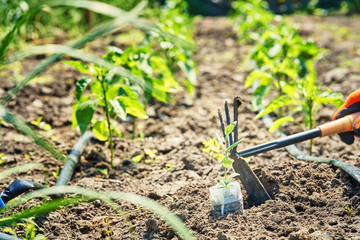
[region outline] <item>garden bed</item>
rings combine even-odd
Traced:
[[[250,108],[251,92],[243,88],[246,72],[237,71],[249,48],[238,45],[228,20],[221,18],[206,18],[198,21],[196,34],[197,52],[195,56],[198,64],[199,80],[195,97],[192,102],[182,93],[175,96],[176,104],[152,104],[148,110],[149,120],[138,121],[138,132],[143,132],[145,137],[141,139],[130,139],[131,123],[121,124],[126,137],[115,139],[115,169],[110,169],[109,160],[109,148],[103,143],[93,140],[86,148],[70,184],[100,191],[123,191],[136,193],[154,199],[179,216],[199,239],[357,239],[360,235],[360,188],[358,183],[341,170],[325,164],[297,161],[283,149],[276,150],[249,157],[249,164],[258,176],[273,199],[258,207],[253,207],[243,189],[245,212],[220,216],[213,211],[209,198],[209,188],[217,182],[217,176],[222,172],[221,164],[202,151],[204,141],[214,136],[214,129],[220,130],[216,109],[222,108],[225,101],[231,102],[234,96],[240,96],[244,102],[240,108],[239,121],[239,138],[246,138],[237,149],[243,149],[275,139],[277,136],[268,132],[261,120],[255,120]],[[36,220],[48,239],[131,239],[170,239],[175,237],[171,228],[150,212],[128,203],[123,203],[124,214],[129,221],[98,200],[51,213]],[[360,86],[360,53],[358,48],[360,41],[360,19],[341,17],[318,18],[314,17],[294,17],[296,21],[305,23],[300,29],[301,34],[315,40],[317,45],[328,49],[327,56],[317,65],[319,81],[334,91],[342,92],[345,96]],[[58,63],[45,73],[53,81],[40,85],[27,85],[7,107],[13,112],[20,115],[28,122],[35,120],[40,116],[53,127],[52,135],[56,137],[55,143],[63,152],[69,152],[80,136],[79,129],[71,129],[71,115],[75,86],[73,81],[81,76],[63,63]],[[49,185],[53,186],[57,180],[52,174],[62,163],[40,150],[26,138],[8,126],[2,129],[0,150],[7,158],[0,166],[0,170],[30,162],[42,162],[49,170]],[[314,155],[338,159],[360,167],[358,141],[351,146],[344,145],[337,136],[315,140]],[[129,159],[141,153],[146,160],[145,149],[157,150],[157,158],[151,163],[140,162],[136,167]],[[44,172],[36,170],[17,176],[44,184]],[[319,124],[331,120],[335,107],[323,107],[319,113]],[[0,79],[0,95],[4,94],[14,83]],[[29,59],[23,62],[24,69],[31,69],[39,60]],[[6,178],[0,185],[3,189],[15,179]],[[100,173],[97,168],[109,170],[108,176]],[[305,151],[308,143],[300,143],[299,148]],[[172,169],[164,170],[165,164],[172,164]]]

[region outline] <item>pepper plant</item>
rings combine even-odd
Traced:
[[[152,11],[152,17],[155,17],[158,21],[157,26],[163,31],[172,34],[170,35],[160,35],[155,32],[149,32],[146,36],[145,43],[150,45],[152,49],[156,49],[158,55],[164,58],[168,63],[168,65],[173,71],[179,69],[184,73],[186,79],[180,79],[179,81],[186,89],[191,96],[194,94],[194,86],[197,82],[197,66],[193,56],[195,51],[193,37],[194,27],[193,18],[187,13],[188,5],[186,1],[176,0],[170,0],[160,9]],[[172,35],[175,35],[187,44],[174,44],[172,37]]]
[[[280,23],[279,25],[270,29],[263,34],[261,40],[255,47],[250,57],[253,61],[255,65],[255,69],[248,76],[245,82],[245,89],[253,85],[253,84],[257,84],[252,95],[252,106],[256,111],[261,104],[263,100],[268,96],[269,92],[275,92],[275,96],[280,96],[284,94],[291,95],[297,90],[297,80],[306,76],[309,72],[308,67],[317,57],[320,51],[315,44],[300,37],[295,28]],[[281,112],[277,113],[282,116]]]
[[[259,40],[264,32],[268,29],[272,22],[276,19],[276,16],[268,10],[268,2],[261,0],[239,0],[232,3],[232,17],[235,18],[235,23],[234,28],[237,34],[239,42],[255,42]],[[277,18],[281,17],[279,16]]]
[[[286,116],[281,117],[277,119],[269,130],[270,132],[274,131],[286,122],[293,122],[301,126],[305,131],[313,128],[315,123],[319,107],[323,105],[331,104],[337,107],[341,106],[343,102],[343,95],[339,93],[334,93],[328,88],[324,91],[321,90],[322,85],[316,85],[316,73],[312,65],[308,65],[309,74],[302,78],[296,81],[296,91],[286,91],[281,95],[272,100],[255,118],[259,118],[265,115],[273,112],[278,109],[288,108],[290,111],[286,112]],[[313,140],[310,140],[309,154],[312,155]],[[299,112],[301,116],[300,121],[295,119]]]

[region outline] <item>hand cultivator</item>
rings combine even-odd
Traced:
[[[240,173],[239,177],[252,202],[256,206],[262,204],[267,200],[271,199],[268,193],[247,163],[244,158],[250,156],[263,152],[283,147],[304,141],[318,137],[329,136],[335,134],[353,131],[353,125],[355,120],[360,114],[359,112],[358,112],[330,122],[321,125],[313,129],[295,134],[279,139],[243,150],[237,152],[235,146],[230,152],[230,157],[234,160],[232,165],[236,173]],[[234,121],[238,122],[238,108],[241,104],[241,100],[240,97],[234,97]],[[229,146],[238,141],[238,124],[236,124],[233,134],[230,134],[228,140]],[[225,102],[226,125],[229,125],[231,121],[227,102]],[[219,115],[222,131],[225,138],[225,128],[222,116],[219,109]]]

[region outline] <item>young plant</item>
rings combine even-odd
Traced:
[[[283,124],[287,122],[294,122],[303,127],[303,130],[308,130],[313,128],[315,123],[319,107],[323,105],[331,104],[337,107],[341,106],[343,102],[341,93],[332,93],[330,89],[326,89],[326,91],[321,91],[321,85],[316,85],[316,74],[312,65],[307,65],[310,72],[306,77],[302,78],[296,82],[296,90],[290,94],[286,93],[272,100],[256,117],[259,118],[266,114],[273,112],[278,109],[282,109],[287,108],[292,110],[287,113],[287,116],[281,117],[277,119],[268,131],[273,132]],[[310,140],[309,154],[312,154],[313,141]],[[295,116],[301,114],[301,120],[296,120]]]
[[[207,140],[202,142],[202,144],[204,145],[204,149],[203,147],[202,152],[208,153],[213,159],[217,159],[218,161],[222,162],[223,158],[223,154],[221,152],[221,147],[220,143],[215,139],[217,138],[211,138]]]
[[[260,0],[237,0],[232,3],[232,17],[235,18],[235,23],[234,28],[237,33],[239,43],[240,42],[254,42],[258,41],[261,37],[262,33],[266,31],[275,19],[275,15],[268,10],[268,5],[266,1]]]
[[[147,34],[145,44],[150,45],[153,49],[157,49],[156,53],[168,62],[170,68],[173,72],[179,68],[185,74],[185,79],[180,79],[178,83],[186,88],[190,96],[194,96],[194,86],[197,82],[197,66],[193,56],[195,51],[193,38],[194,26],[193,18],[187,13],[188,5],[186,1],[176,0],[168,0],[162,8],[157,11],[153,9],[152,16],[156,18],[158,22],[156,25],[165,32],[174,34],[186,44],[181,45],[173,43],[173,37],[170,35],[160,35],[154,32],[150,32]]]
[[[221,145],[222,149],[222,154],[223,156],[222,161],[224,168],[224,175],[223,177],[219,176],[221,185],[221,187],[227,187],[230,182],[231,179],[239,175],[238,173],[233,173],[229,175],[227,171],[230,166],[232,165],[232,161],[228,155],[229,151],[238,145],[243,139],[240,140],[230,146],[229,141],[228,143],[229,136],[233,131],[237,123],[236,120],[229,125],[225,128],[225,130],[224,143],[223,141],[218,133],[215,130],[215,133]]]
[[[96,65],[87,65],[78,61],[64,61],[74,67],[75,67],[79,72],[94,76],[91,78],[85,77],[78,80],[76,84],[76,99],[73,108],[73,114],[72,118],[73,122],[73,127],[79,125],[82,135],[86,130],[94,118],[93,132],[99,140],[104,141],[109,140],[111,154],[111,158],[110,162],[112,167],[114,167],[113,162],[113,128],[112,123],[117,117],[126,122],[128,114],[141,119],[146,119],[147,117],[146,113],[141,103],[138,98],[135,90],[135,86],[130,86],[127,80],[122,77],[117,77],[108,69],[103,68]],[[95,119],[94,114],[97,107],[101,109],[105,119]],[[90,94],[85,95],[85,91],[89,85],[90,87]],[[109,54],[105,54],[105,58],[109,58]]]
[[[255,90],[252,95],[252,107],[256,111],[270,92],[275,93],[275,96],[280,96],[284,94],[292,95],[296,91],[297,85],[297,80],[306,76],[309,72],[308,66],[314,61],[320,51],[314,43],[305,40],[301,38],[295,29],[285,24],[279,24],[278,26],[274,27],[263,33],[262,38],[255,47],[249,58],[253,61],[256,69],[249,74],[245,82],[245,89],[256,84]],[[282,112],[278,112],[279,116],[282,117]]]

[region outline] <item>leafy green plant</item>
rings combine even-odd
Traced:
[[[294,122],[303,127],[303,130],[308,130],[313,128],[315,123],[319,107],[323,105],[331,104],[337,107],[341,106],[343,102],[342,98],[344,97],[339,93],[333,93],[329,88],[322,92],[321,85],[316,85],[316,73],[312,66],[308,66],[310,73],[296,82],[296,91],[286,92],[272,100],[256,117],[258,118],[282,108],[287,108],[291,110],[286,113],[287,115],[277,119],[269,130],[269,131],[273,132],[283,124],[287,122]],[[309,154],[312,155],[312,150],[313,142],[310,140]],[[295,120],[298,112],[301,116],[301,120]]]
[[[185,79],[179,80],[177,81],[186,88],[190,96],[194,96],[194,87],[197,82],[197,67],[193,56],[195,51],[193,38],[194,26],[194,22],[192,17],[190,17],[187,11],[188,5],[186,1],[176,0],[168,0],[162,8],[157,10],[155,9],[151,11],[150,17],[157,19],[157,26],[164,31],[175,35],[182,40],[188,43],[187,45],[174,44],[171,35],[160,35],[154,32],[149,32],[146,36],[144,44],[147,44],[154,49],[158,49],[156,54],[166,60],[170,69],[174,72],[179,67],[185,76]]]
[[[78,80],[76,84],[76,99],[73,108],[73,127],[79,126],[82,134],[85,132],[94,118],[93,132],[99,140],[103,141],[110,140],[111,160],[111,164],[113,168],[113,131],[112,122],[116,120],[117,117],[126,122],[128,114],[141,119],[146,119],[148,117],[138,97],[135,86],[131,86],[127,79],[115,76],[114,72],[108,69],[95,65],[88,65],[78,61],[65,61],[65,63],[69,64],[77,69],[79,72],[94,76],[91,78],[85,77]],[[118,60],[116,51],[112,51],[105,55],[104,58],[116,61]],[[105,118],[106,119],[96,119],[94,115],[95,111],[98,106],[100,107]],[[89,85],[90,91],[89,95],[84,93]]]
[[[280,24],[263,33],[262,38],[254,48],[249,58],[254,61],[255,69],[247,76],[245,83],[245,89],[255,84],[257,85],[252,95],[252,106],[254,110],[257,110],[269,93],[274,92],[276,97],[285,94],[291,95],[296,91],[298,79],[304,78],[309,72],[308,68],[316,58],[320,51],[314,43],[305,40],[300,37],[295,28],[290,27],[286,24]],[[280,116],[283,114],[278,112]]]
[[[274,14],[269,11],[267,2],[262,0],[237,0],[232,3],[232,17],[235,18],[235,23],[234,28],[237,33],[239,43],[240,42],[255,42],[259,40],[264,32],[265,32],[276,18]],[[276,17],[280,19],[280,16]]]
[[[221,185],[226,188],[230,182],[231,179],[239,175],[238,173],[233,173],[229,175],[228,174],[228,168],[232,165],[232,161],[228,155],[229,151],[238,145],[244,139],[239,140],[233,144],[231,146],[228,141],[229,137],[229,136],[233,131],[237,123],[236,120],[229,125],[225,128],[224,142],[222,139],[219,134],[215,131],[216,136],[221,145],[222,149],[222,154],[223,156],[222,161],[224,168],[224,175],[223,177],[219,176]]]

